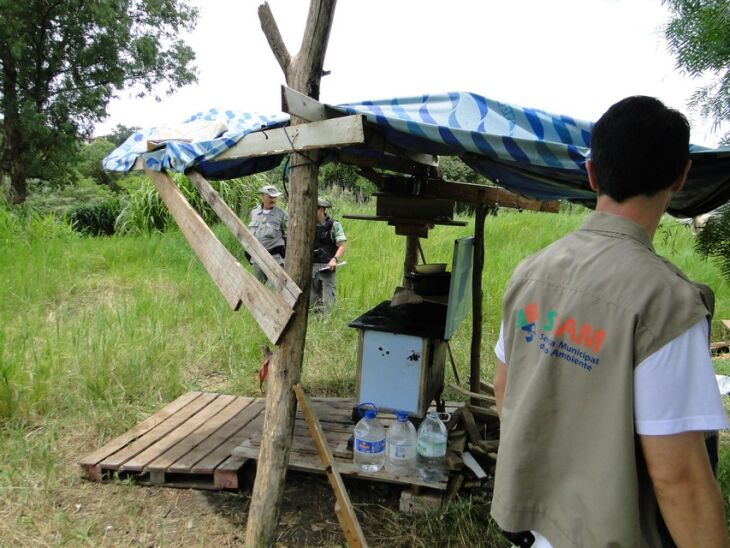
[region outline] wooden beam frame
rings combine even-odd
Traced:
[[[364,115],[353,115],[340,118],[315,122],[293,126],[271,129],[264,129],[246,134],[236,145],[209,161],[214,162],[243,158],[265,156],[341,147],[365,143]]]
[[[290,114],[311,122],[345,116],[342,113],[314,99],[296,91],[286,86],[282,86],[282,110]],[[439,159],[433,155],[409,151],[388,142],[375,124],[369,124],[367,145],[375,150],[409,160],[414,163],[430,167],[436,167]]]
[[[555,213],[559,212],[559,201],[542,201],[529,198],[516,194],[502,188],[461,182],[429,180],[423,187],[423,196],[427,197],[452,199],[456,201],[476,204],[495,205],[502,207],[511,207],[520,209]]]
[[[268,281],[282,296],[293,309],[302,292],[286,272],[248,229],[235,213],[201,174],[194,170],[188,170],[186,174],[188,178],[215,212],[258,265],[267,277]]]
[[[167,173],[145,169],[145,173],[149,176],[186,239],[233,310],[238,310],[242,303],[247,308],[271,342],[277,344],[284,332],[293,314],[293,308],[280,294],[269,291],[250,273],[237,260],[225,247],[189,203]]]

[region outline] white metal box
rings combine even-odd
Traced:
[[[397,411],[406,411],[412,416],[422,418],[433,400],[443,391],[446,344],[442,338],[446,317],[446,306],[430,303],[424,303],[391,307],[389,301],[385,301],[349,324],[359,329],[356,386],[358,403],[373,402],[380,410]]]

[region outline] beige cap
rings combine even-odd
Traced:
[[[274,185],[268,185],[261,187],[259,190],[260,193],[269,195],[270,197],[274,198],[278,197],[282,195]]]

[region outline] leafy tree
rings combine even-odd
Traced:
[[[726,0],[664,0],[672,12],[672,18],[666,29],[666,35],[671,52],[677,56],[677,66],[692,76],[713,75],[713,81],[699,88],[691,97],[690,106],[698,109],[702,115],[713,119],[717,130],[722,122],[730,121],[730,2]],[[726,278],[730,281],[730,205],[726,204],[699,235],[696,248],[703,256],[716,258]],[[725,132],[720,144],[730,145],[730,132]]]
[[[699,233],[696,242],[696,250],[706,257],[710,257],[717,263],[726,279],[730,281],[730,204],[726,204],[718,210],[716,215],[710,218],[705,226]]]
[[[4,119],[4,134],[1,166],[7,166],[11,178],[10,203],[23,203],[27,193],[26,178],[40,177],[50,169],[65,165],[75,148],[78,135],[89,135],[94,124],[105,117],[107,104],[117,90],[132,87],[141,95],[149,94],[160,84],[167,84],[167,93],[196,79],[193,52],[177,34],[195,27],[198,12],[186,0],[0,0],[0,112]]]
[[[141,128],[137,127],[128,127],[122,124],[117,124],[110,134],[103,136],[103,138],[112,143],[117,147],[123,144],[130,136]]]
[[[332,192],[337,189],[349,192],[353,195],[358,202],[366,202],[377,189],[374,184],[367,179],[359,175],[357,168],[351,165],[339,163],[328,163],[320,167],[319,173],[321,192]]]
[[[665,31],[670,50],[676,57],[677,67],[694,77],[712,75],[713,81],[699,88],[693,95],[690,101],[690,106],[699,110],[702,115],[713,119],[717,130],[721,122],[730,120],[730,3],[726,0],[664,0],[673,15]],[[726,132],[722,139],[723,144],[730,145],[730,132]]]
[[[98,138],[87,144],[83,144],[80,149],[78,156],[78,162],[76,165],[76,169],[81,176],[91,179],[100,184],[110,186],[116,190],[116,182],[120,176],[106,171],[102,168],[102,161],[110,152],[116,148],[115,144],[103,138]]]

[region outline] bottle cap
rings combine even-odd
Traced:
[[[398,411],[396,416],[398,422],[404,422],[408,421],[408,412],[404,411]]]
[[[374,419],[376,416],[376,411],[372,409],[369,409],[365,411],[365,418],[368,419]]]

